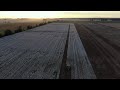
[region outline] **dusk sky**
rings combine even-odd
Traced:
[[[120,11],[0,11],[0,18],[120,18]]]

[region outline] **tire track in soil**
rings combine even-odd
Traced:
[[[120,47],[112,42],[101,35],[100,35],[96,33],[91,29],[91,33],[92,32],[97,36],[109,44],[113,47],[115,48],[113,49],[116,49],[119,53],[120,51]],[[102,27],[112,28],[116,30],[119,30],[117,28],[109,26],[101,25],[103,24],[97,24],[100,25],[102,26],[100,27],[104,26]]]
[[[69,35],[70,26],[69,24],[68,31],[67,38],[65,46],[63,58],[61,67],[60,72],[59,79],[71,79],[71,68],[66,66],[67,56],[68,45]]]

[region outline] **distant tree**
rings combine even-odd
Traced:
[[[41,24],[40,22],[39,26],[43,25]]]
[[[32,26],[28,25],[30,26],[27,26],[27,29],[32,29]]]
[[[39,26],[45,25],[44,21],[43,23],[40,23]]]
[[[19,25],[18,30],[20,32],[23,30],[21,25],[20,27]]]
[[[36,27],[40,26],[36,24]]]
[[[0,37],[4,37],[3,36],[0,32]]]
[[[23,31],[22,26],[19,26],[17,30],[15,30],[15,33],[22,32]]]
[[[4,35],[7,36],[13,34],[11,30],[5,30]]]
[[[18,30],[15,30],[14,33],[18,33]]]

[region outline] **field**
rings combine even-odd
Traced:
[[[119,30],[120,23],[113,23],[112,21],[108,23],[96,22],[83,21],[79,21],[79,19],[73,20],[75,19],[66,19],[64,20],[48,24],[41,26],[39,26],[23,32],[18,33],[8,36],[0,38],[0,72],[0,79],[119,79],[120,77],[120,28]]]
[[[5,19],[7,20],[1,19],[0,22],[0,33],[3,34],[5,30],[11,30],[13,32],[19,28],[21,26],[22,29],[25,30],[26,30],[28,26],[30,26],[34,27],[35,26],[46,22],[46,23],[50,21],[55,21],[51,19],[46,20],[48,19],[44,20],[45,19]]]
[[[88,58],[81,41],[73,23],[52,23],[39,27],[37,27],[33,29],[23,32],[1,38],[0,41],[1,45],[0,46],[0,72],[0,78],[3,79],[67,79],[65,78],[71,79],[96,78],[96,77],[93,70]],[[80,56],[81,60],[78,60]]]
[[[102,79],[116,79],[120,78],[120,30],[116,26],[120,25],[120,23],[115,23],[118,25],[113,24],[115,26],[111,26],[112,24],[112,23],[110,24],[104,25],[104,23],[100,24],[99,23],[95,24],[94,23],[82,24],[77,23],[75,24],[82,41],[86,51],[89,59],[92,65],[94,70],[97,77],[97,78]]]

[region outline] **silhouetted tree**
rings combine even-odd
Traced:
[[[7,36],[13,34],[11,30],[5,30],[4,35],[5,36]]]
[[[4,37],[3,36],[0,32],[0,37]]]
[[[17,30],[15,30],[15,33],[22,32],[23,31],[22,26],[19,26]]]
[[[36,24],[36,27],[40,26]]]
[[[27,29],[31,29],[33,27],[29,25],[28,27],[27,25]]]

